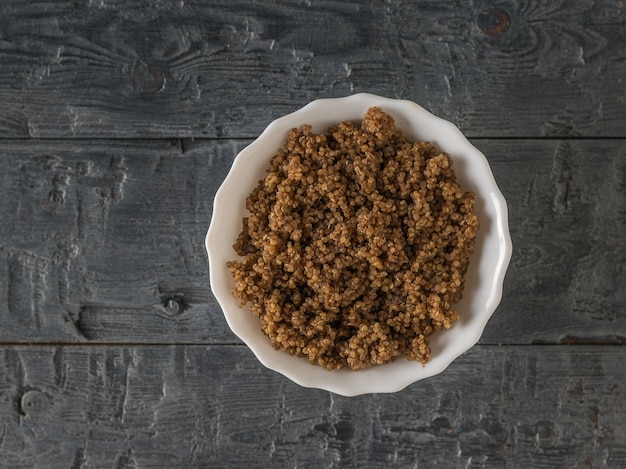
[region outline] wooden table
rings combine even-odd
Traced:
[[[0,212],[0,466],[4,468],[326,468],[626,468],[626,2],[621,0],[553,1],[354,1],[56,0],[41,1],[3,0],[0,4]],[[478,344],[437,377],[413,384],[400,393],[349,398],[300,387],[264,367],[229,330],[210,288],[203,239],[211,218],[212,200],[235,155],[273,119],[320,97],[342,96],[362,91],[412,100],[458,125],[488,159],[509,206],[514,251],[501,303]]]

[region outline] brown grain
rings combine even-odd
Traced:
[[[283,349],[329,369],[349,368],[355,370],[391,361],[400,356],[426,364],[430,356],[429,338],[433,332],[451,326],[458,316],[451,306],[462,297],[463,279],[474,244],[478,222],[473,212],[474,194],[463,191],[456,182],[451,159],[427,142],[409,142],[396,127],[393,118],[378,108],[370,108],[360,126],[352,122],[343,122],[331,128],[324,134],[314,134],[308,125],[291,131],[283,148],[273,157],[266,176],[247,198],[246,206],[250,213],[234,246],[241,259],[227,263],[237,284],[232,293],[259,318],[262,329],[276,349]]]

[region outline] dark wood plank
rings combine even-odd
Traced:
[[[268,467],[362,467],[387,469],[412,467],[533,468],[575,467],[614,468],[626,467],[625,424],[622,414],[626,400],[626,376],[623,372],[623,347],[477,346],[439,376],[410,386],[400,393],[346,398],[322,391],[302,388],[261,366],[244,346],[114,347],[76,346],[64,347],[27,347],[0,348],[0,449],[4,467],[18,468],[157,467]]]
[[[242,143],[227,141],[207,143],[197,149],[191,144],[183,148],[179,141],[94,142],[70,144],[59,142],[18,142],[0,146],[3,203],[0,218],[11,221],[0,226],[0,320],[2,341],[72,341],[97,340],[143,342],[232,341],[210,290],[207,259],[203,241],[210,220],[213,196]]]
[[[488,156],[495,175],[509,206],[510,228],[514,246],[514,252],[505,283],[505,293],[499,309],[488,325],[483,338],[486,342],[525,343],[626,343],[626,276],[623,271],[626,261],[626,149],[623,141],[578,141],[503,141],[475,142]]]
[[[148,141],[4,142],[0,147],[1,199],[0,217],[8,222],[0,226],[0,336],[1,342],[231,343],[237,339],[230,333],[210,289],[207,262],[203,241],[210,220],[213,196],[237,152],[247,141],[220,140],[189,142]],[[626,279],[625,221],[626,159],[623,140],[564,141],[480,140],[474,143],[486,153],[509,205],[514,254],[506,281],[503,301],[487,327],[481,343],[508,344],[592,342],[626,342]]]
[[[470,136],[626,136],[624,86],[626,71],[626,8],[622,2],[603,0],[582,2],[556,1],[498,2],[498,9],[485,2],[404,1],[374,2],[324,0],[299,2],[256,2],[221,0],[208,2],[156,0],[132,6],[122,0],[104,0],[97,2],[54,0],[38,1],[4,0],[0,6],[0,137],[254,137],[274,118],[292,111],[315,98],[341,96],[362,91],[414,100],[439,115],[456,123]]]

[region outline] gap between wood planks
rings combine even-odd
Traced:
[[[152,137],[144,137],[140,138],[134,137],[81,137],[61,138],[57,137],[51,138],[14,137],[8,138],[4,137],[0,137],[0,145],[16,142],[22,143],[27,142],[39,143],[43,142],[64,143],[82,142],[133,141],[137,142],[148,141],[156,142],[161,141],[177,142],[180,143],[184,153],[187,145],[198,142],[198,143],[215,141],[229,141],[238,142],[254,140],[260,136],[258,135],[232,137],[183,137],[185,138],[167,137],[158,138]],[[478,141],[592,141],[613,141],[626,140],[626,136],[492,136],[488,137],[482,136],[463,135],[469,140]]]
[[[228,347],[232,346],[241,347],[247,347],[246,344],[239,342],[165,342],[35,342],[32,341],[28,342],[0,342],[0,347],[109,347],[131,347],[135,348],[150,347],[165,347],[169,346],[182,347]],[[621,347],[626,345],[626,338],[619,336],[614,339],[605,340],[601,338],[583,338],[579,339],[575,338],[569,338],[563,339],[559,342],[535,341],[528,343],[505,343],[499,344],[493,343],[477,344],[472,347],[494,348],[511,347],[568,347],[572,346],[595,347],[599,346],[608,347]]]

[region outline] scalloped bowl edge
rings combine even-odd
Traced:
[[[209,257],[210,281],[212,290],[232,331],[247,345],[264,366],[282,374],[301,386],[324,389],[348,397],[367,393],[394,393],[415,382],[443,372],[457,358],[477,343],[502,297],[503,282],[513,249],[508,226],[508,212],[506,202],[497,185],[485,156],[470,143],[455,125],[428,112],[412,101],[386,98],[364,93],[341,98],[326,98],[313,101],[296,111],[272,121],[259,137],[237,155],[228,174],[215,195],[211,223],[204,243]],[[401,359],[357,372],[349,370],[329,371],[311,364],[306,359],[275,350],[259,327],[258,319],[245,307],[240,309],[237,301],[231,293],[234,283],[226,267],[225,262],[238,257],[232,246],[241,228],[241,219],[245,216],[245,200],[258,180],[262,179],[269,160],[282,145],[289,129],[312,123],[314,133],[325,131],[330,126],[346,119],[360,120],[369,106],[378,106],[393,116],[399,128],[412,139],[429,140],[452,157],[460,184],[464,190],[474,190],[483,205],[476,250],[470,259],[463,300],[456,305],[462,317],[451,329],[434,334],[431,346],[433,350],[431,360],[425,365]],[[473,270],[477,270],[470,286],[467,277]],[[463,320],[463,315],[472,311],[469,320]],[[483,221],[488,219],[488,226],[483,226]],[[458,171],[457,166],[468,172]]]

